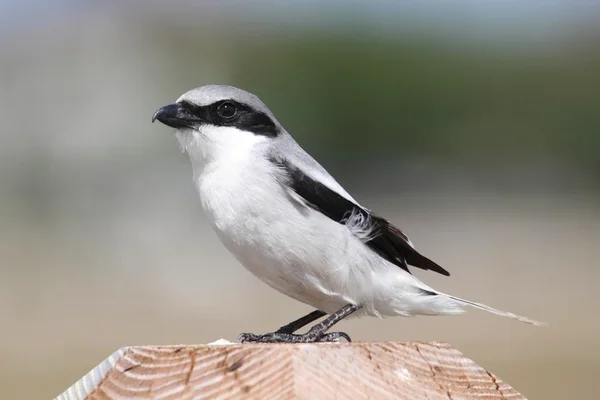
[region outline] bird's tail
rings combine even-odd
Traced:
[[[460,305],[466,305],[482,310],[489,312],[493,314],[514,319],[519,321],[537,326],[548,326],[548,324],[543,322],[536,321],[529,318],[517,315],[513,313],[498,310],[480,303],[473,302],[443,293],[437,292],[437,294],[448,298],[456,302]]]

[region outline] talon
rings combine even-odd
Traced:
[[[349,335],[344,332],[338,332],[340,336],[344,338],[348,343],[352,342],[352,340]]]
[[[351,337],[350,339],[349,335],[344,332],[334,332],[330,333],[327,333],[321,336],[317,341],[320,342],[339,342],[342,338],[346,340],[347,342],[351,342]]]
[[[260,338],[260,335],[258,335],[250,333],[240,333],[242,334],[238,335],[237,342],[242,343],[247,343],[258,342]]]

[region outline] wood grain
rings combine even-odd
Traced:
[[[479,366],[446,343],[431,342],[395,343],[355,343],[328,344],[222,344],[186,346],[138,346],[120,349],[61,395],[57,400],[106,399],[329,399],[507,399],[516,400],[525,398],[490,372]]]

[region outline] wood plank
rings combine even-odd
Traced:
[[[446,343],[433,342],[387,343],[356,342],[352,343],[294,344],[229,344],[166,346],[133,346],[119,350],[57,398],[61,400],[104,399],[353,399],[371,398],[376,399],[525,399],[517,391]]]

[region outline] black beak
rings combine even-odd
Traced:
[[[185,127],[192,128],[203,121],[191,113],[179,104],[175,103],[159,108],[154,114],[152,118],[152,123],[156,120],[170,127],[177,128],[181,128]]]

